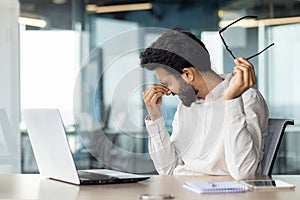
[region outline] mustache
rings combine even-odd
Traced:
[[[198,91],[199,90],[194,89],[193,90],[194,92],[197,97]],[[177,93],[171,92],[171,93],[173,96],[178,95]]]

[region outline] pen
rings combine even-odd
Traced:
[[[175,197],[171,194],[157,194],[159,195],[151,194],[140,194],[139,197],[141,200],[153,200],[151,199],[155,200],[153,199],[157,200],[162,199],[160,200],[165,199],[174,199]]]

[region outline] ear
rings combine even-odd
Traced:
[[[185,68],[181,71],[183,72],[182,75],[181,75],[184,80],[189,83],[193,82],[195,78],[195,72],[193,67],[188,67],[190,68]]]

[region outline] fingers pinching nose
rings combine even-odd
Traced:
[[[166,93],[166,95],[170,95],[172,93],[171,90],[168,90]]]

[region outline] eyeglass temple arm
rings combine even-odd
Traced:
[[[224,31],[229,27],[238,22],[246,18],[257,18],[257,16],[245,16],[243,17],[238,19],[234,21],[225,27],[220,30],[219,33],[223,32]]]
[[[275,44],[273,43],[271,44],[259,52],[245,59],[247,59],[247,60],[251,59],[256,56],[257,56],[269,48]]]
[[[232,51],[230,50],[223,37],[220,31],[219,33],[220,37],[223,42],[224,45],[226,49],[230,54],[233,58],[234,60],[235,58],[235,56],[234,56]]]

